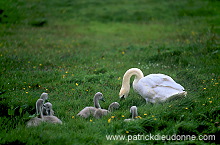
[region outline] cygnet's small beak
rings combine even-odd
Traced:
[[[101,101],[105,102],[105,99],[103,98],[102,97]]]

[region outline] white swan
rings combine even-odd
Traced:
[[[43,122],[42,118],[39,118],[39,116],[41,104],[43,104],[43,99],[38,99],[36,102],[36,111],[37,117],[31,118],[27,123],[27,125],[28,127],[33,126],[37,126],[42,122]]]
[[[132,114],[132,118],[130,119],[126,119],[123,121],[127,121],[125,122],[130,121],[131,121],[137,118],[138,115],[137,108],[136,106],[132,106],[130,109],[130,113]]]
[[[144,98],[145,98],[146,102],[156,103],[157,102],[163,102],[167,100],[171,100],[176,98],[185,96],[187,93],[181,85],[177,83],[170,77],[166,75],[162,74],[151,74],[144,77],[144,76],[141,70],[137,68],[132,68],[128,70],[127,70],[123,78],[122,85],[121,89],[119,93],[120,98],[125,98],[128,96],[130,89],[130,80],[131,76],[135,76],[133,83],[133,89],[137,92]]]
[[[100,109],[96,109],[93,116],[98,119],[98,118],[102,118],[100,117],[105,116],[109,113],[113,111],[114,109],[118,109],[120,106],[121,105],[117,102],[114,102],[110,104],[108,108],[108,110],[99,108]]]
[[[86,107],[77,114],[77,115],[82,117],[87,118],[91,115],[94,115],[94,111],[95,113],[96,109],[101,108],[99,102],[99,100],[105,101],[103,97],[103,94],[99,92],[98,91],[95,95],[93,100],[94,104],[95,107]]]

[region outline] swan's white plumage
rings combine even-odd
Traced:
[[[143,74],[141,70],[136,68],[130,68],[125,74],[123,78],[122,88],[119,94],[121,98],[122,96],[126,98],[129,92],[130,88],[129,84],[130,82],[130,78],[133,74],[134,75],[136,76],[133,83],[133,89],[137,92],[144,98],[145,98],[147,102],[155,103],[158,102],[163,102],[167,100],[173,99],[184,96],[187,94],[184,90],[184,89],[181,85],[177,83],[170,77],[166,75],[162,74],[151,74],[144,77],[143,78]]]

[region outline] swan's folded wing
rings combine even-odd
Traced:
[[[164,83],[165,82],[174,82],[175,84],[175,81],[170,77],[166,75],[162,74],[151,74],[144,77],[145,78],[140,79],[141,83],[144,83],[142,84],[153,88],[159,85]]]
[[[184,87],[177,83],[175,82],[165,81],[161,84],[157,86],[163,87],[167,87],[172,88],[176,90],[183,91],[184,89]]]
[[[140,80],[134,89],[135,89],[135,91],[139,93],[142,97],[147,98],[153,99],[155,95],[156,94],[154,90],[151,86],[152,85],[147,82],[142,80]]]
[[[168,87],[172,87],[174,89],[180,90],[184,90],[184,89],[181,85],[177,83],[170,77],[166,75],[162,74],[151,74],[145,77],[140,80],[141,82],[144,86],[148,86],[154,88],[159,86],[163,87],[161,86]]]
[[[184,88],[179,84],[174,81],[171,77],[161,74],[151,74],[141,79],[138,83],[135,89],[140,95],[146,98],[150,99],[154,99],[165,100],[171,96],[179,93],[183,92]]]

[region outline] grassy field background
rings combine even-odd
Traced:
[[[44,0],[0,0],[0,7],[0,118],[0,144],[9,144],[13,143],[22,144],[113,144],[211,144],[219,143],[220,125],[220,105],[219,97],[220,63],[219,42],[220,28],[220,2],[216,0],[184,0],[180,1],[174,0],[165,1],[141,0],[132,1],[126,0],[108,0],[104,1],[94,0],[83,0],[79,1],[71,0],[54,1]],[[131,89],[129,96],[126,100],[120,101],[118,95],[121,86],[122,78],[126,70],[135,66],[142,70],[145,75],[152,73],[163,73],[169,75],[177,82],[184,86],[188,93],[187,97],[174,101],[161,104],[146,104],[145,100]],[[53,105],[55,115],[63,121],[63,125],[57,125],[44,123],[37,127],[26,128],[26,123],[35,112],[35,103],[42,92],[48,92],[49,100]],[[105,135],[124,135],[151,134],[167,135],[215,135],[215,140],[158,141],[154,140],[150,141],[138,140],[130,141],[124,140],[108,141]],[[80,118],[75,115],[86,106],[92,106],[93,95],[97,92],[102,92],[106,101],[101,103],[102,108],[107,108],[109,104],[116,101],[120,103],[120,109],[100,119],[91,118],[87,119]],[[122,122],[126,118],[130,118],[129,107],[136,105],[141,119],[128,123]],[[107,122],[111,117],[111,123]]]

